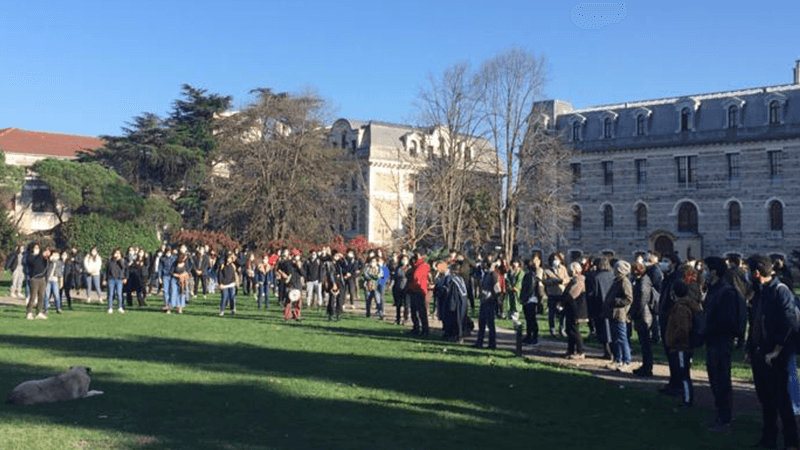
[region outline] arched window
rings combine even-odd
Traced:
[[[611,205],[606,205],[603,210],[603,215],[604,231],[608,232],[613,230],[614,223],[613,216],[613,209]]]
[[[691,115],[690,108],[685,107],[681,110],[680,123],[680,131],[688,131],[690,126],[690,121]]]
[[[728,109],[728,127],[731,128],[736,128],[738,125],[738,107],[734,105],[730,105]]]
[[[572,225],[572,231],[578,234],[581,230],[582,224],[582,220],[580,207],[574,204],[573,208]]]
[[[572,141],[575,142],[579,142],[581,137],[580,134],[581,128],[581,124],[577,121],[573,123],[572,128]]]
[[[694,233],[698,233],[698,212],[696,206],[690,202],[685,202],[680,205],[678,213],[678,232]]]
[[[783,206],[780,201],[774,200],[769,205],[770,231],[783,231]]]
[[[603,128],[603,137],[606,138],[612,138],[613,123],[611,118],[605,118]]]
[[[781,106],[779,100],[773,100],[769,105],[769,124],[779,124],[781,119],[780,120],[781,112]]]
[[[728,216],[729,232],[731,237],[738,237],[741,231],[741,214],[740,205],[737,201],[733,201],[729,204],[728,211]]]
[[[637,136],[641,136],[645,134],[645,115],[640,113],[637,117],[636,126],[636,134]]]
[[[647,207],[641,203],[637,206],[635,216],[636,214],[636,219],[637,231],[646,231],[647,227]]]

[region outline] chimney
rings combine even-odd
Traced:
[[[800,85],[800,59],[796,61],[796,65],[794,69],[793,68],[794,76],[794,84],[796,85]]]

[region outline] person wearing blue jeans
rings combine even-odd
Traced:
[[[91,302],[90,297],[93,286],[96,290],[98,298],[98,302],[102,302],[101,281],[100,275],[102,267],[102,260],[98,253],[97,247],[93,247],[83,261],[84,270],[87,278],[86,291],[87,302]]]
[[[236,268],[234,264],[235,258],[235,254],[231,253],[226,257],[225,264],[220,268],[218,276],[221,294],[220,311],[219,316],[224,315],[224,310],[226,305],[229,305],[231,310],[231,314],[235,314],[236,310],[235,285],[236,287]]]
[[[124,313],[123,286],[127,278],[127,265],[121,254],[121,250],[117,247],[112,254],[112,256],[107,265],[108,293],[108,314],[113,313],[113,303],[115,296],[118,300],[118,309],[119,313]]]
[[[630,371],[631,351],[627,331],[628,314],[633,301],[633,288],[628,276],[631,270],[631,266],[628,262],[621,260],[614,265],[614,280],[608,294],[605,305],[610,324],[611,338],[611,348],[614,361],[613,368],[620,371]]]
[[[158,275],[162,281],[164,300],[164,304],[162,308],[163,312],[169,309],[171,303],[171,299],[176,279],[172,276],[176,259],[171,249],[167,248],[159,261]]]

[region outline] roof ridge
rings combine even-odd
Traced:
[[[50,131],[34,130],[22,129],[14,127],[10,127],[12,128],[7,128],[5,132],[9,132],[15,130],[20,132],[31,133],[35,133],[55,135],[70,136],[95,139],[102,140],[102,138],[98,136],[85,135],[70,133],[58,132]]]

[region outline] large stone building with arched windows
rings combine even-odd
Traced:
[[[800,247],[800,60],[794,69],[794,82],[790,84],[631,102],[579,109],[559,100],[542,101],[538,106],[548,114],[552,125],[577,152],[572,162],[574,218],[565,247],[572,255],[610,253],[623,257],[650,250],[663,254],[673,252],[682,258],[736,253],[746,255],[756,252],[787,255]]]

